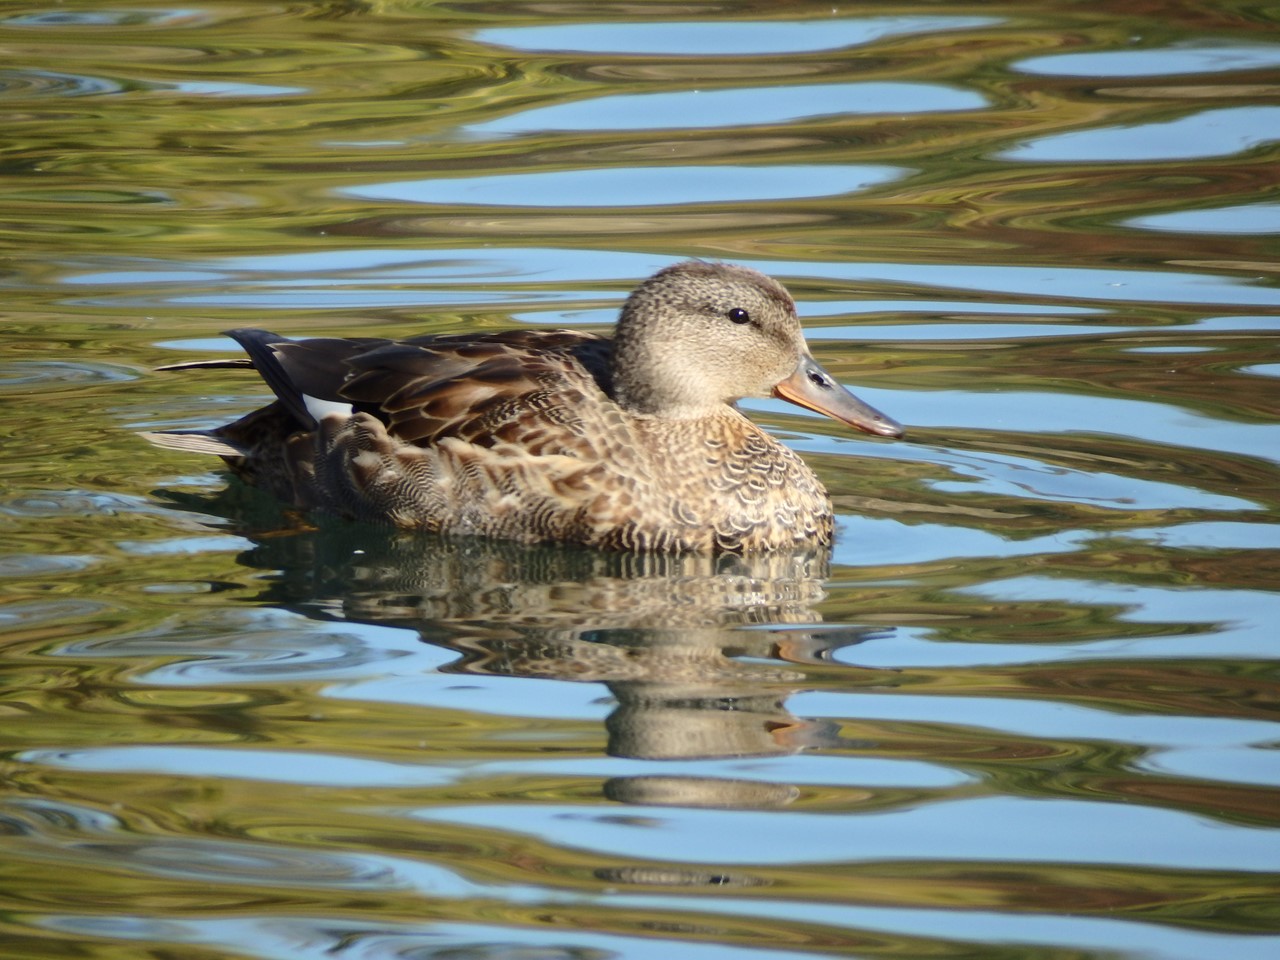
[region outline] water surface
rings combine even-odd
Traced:
[[[3,554],[0,953],[25,958],[724,958],[728,957],[1271,958],[1280,950],[1280,646],[1280,286],[1280,30],[1268,9],[1230,0],[1110,12],[1062,2],[921,5],[380,2],[301,5],[84,1],[0,10],[0,235]],[[604,329],[639,278],[690,255],[749,263],[789,285],[823,365],[910,429],[905,442],[873,441],[777,401],[745,406],[819,470],[840,513],[836,549],[751,560],[635,557],[438,540],[292,516],[231,482],[211,461],[146,446],[135,431],[218,424],[260,403],[262,384],[233,371],[162,375],[156,365],[233,350],[220,330],[258,324],[288,335],[400,335],[556,325]]]

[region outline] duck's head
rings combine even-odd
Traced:
[[[778,282],[756,270],[729,264],[688,261],[669,266],[641,284],[623,306],[615,336],[613,375],[616,400],[625,408],[639,414],[672,418],[700,418],[742,398],[776,396],[841,421],[864,432],[887,437],[902,437],[901,425],[853,396],[818,364],[807,347],[792,298]]]

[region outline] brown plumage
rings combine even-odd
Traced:
[[[518,331],[472,336],[425,336],[399,341],[369,338],[290,341],[259,330],[230,331],[250,358],[180,364],[170,368],[254,366],[276,394],[276,402],[209,432],[145,434],[160,446],[222,455],[237,473],[295,506],[413,529],[537,542],[568,542],[615,549],[673,552],[755,552],[831,541],[832,513],[826,490],[800,458],[750,421],[732,405],[741,397],[779,396],[881,436],[900,437],[902,428],[844,391],[808,353],[792,299],[778,282],[745,267],[691,260],[665,269],[641,285],[624,305],[613,341],[577,331]]]

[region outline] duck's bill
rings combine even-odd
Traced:
[[[874,435],[895,438],[904,436],[904,428],[899,423],[855,397],[831,376],[810,356],[805,354],[793,374],[775,386],[773,393],[777,397],[845,423],[859,430]]]

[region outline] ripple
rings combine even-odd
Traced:
[[[133,289],[148,285],[235,287],[236,282],[251,283],[254,274],[283,275],[290,287],[323,286],[323,296],[342,296],[345,288],[368,283],[394,284],[387,296],[401,295],[403,302],[498,303],[519,299],[565,303],[602,297],[599,289],[583,289],[595,283],[631,283],[674,261],[670,256],[584,247],[455,248],[447,251],[366,247],[288,254],[237,256],[190,263],[159,259],[97,257],[98,269],[64,275],[59,282],[68,286],[97,285]],[[784,280],[798,273],[823,277],[831,295],[859,296],[871,284],[901,284],[933,296],[969,290],[987,296],[1061,297],[1076,311],[1109,301],[1280,307],[1280,290],[1246,279],[1209,273],[1046,266],[987,266],[968,263],[931,263],[925,272],[921,265],[889,262],[786,261],[739,258],[738,262]],[[1275,316],[1208,318],[1196,327],[1207,330],[1274,329]],[[557,177],[562,191],[572,191],[574,172],[534,175]],[[404,291],[406,285],[444,289],[444,295],[428,298],[421,289]],[[909,337],[919,330],[927,338],[927,324],[915,328],[899,325],[900,336]],[[700,170],[802,170],[808,168],[694,168]],[[896,171],[889,167],[836,167],[852,171]],[[450,181],[410,181],[415,191],[423,185]],[[119,303],[105,296],[87,302]],[[465,184],[488,179],[453,181]]]
[[[1247,550],[1252,549],[1280,549],[1280,527],[1273,524],[1233,522],[1191,522],[1168,527],[1133,529],[1123,532],[1124,538],[1159,544],[1165,547],[1179,549]]]
[[[846,195],[898,179],[908,173],[904,168],[884,166],[810,166],[635,167],[623,169],[594,169],[481,177],[404,181],[343,189],[345,195],[370,199],[432,204],[484,205],[528,207],[622,207],[720,203],[734,201],[758,201]]]
[[[295,96],[307,93],[307,88],[299,87],[266,85],[257,83],[222,81],[187,81],[178,83],[156,85],[158,89],[170,89],[185,94],[218,98],[245,98]]]
[[[677,955],[683,960],[723,960],[734,953],[717,943],[670,939],[678,921],[663,919],[661,939],[654,935],[659,921],[644,920],[637,933],[603,933],[575,920],[573,931],[561,929],[569,907],[559,907],[553,924],[543,916],[519,922],[525,906],[520,893],[503,895],[501,887],[489,886],[482,893],[486,902],[497,896],[509,898],[511,905],[499,909],[493,922],[445,922],[436,917],[413,924],[380,917],[376,924],[326,916],[306,917],[264,912],[258,902],[230,917],[191,916],[179,922],[142,917],[59,914],[39,918],[38,927],[65,935],[191,945],[201,957],[213,950],[218,956],[316,958],[349,957],[361,960],[600,960],[623,957],[638,960]],[[641,874],[654,884],[657,876],[673,877],[677,870],[644,872],[618,873],[612,882],[636,882]],[[684,871],[685,876],[704,876],[704,886],[715,882],[736,885],[738,876],[714,872]],[[773,949],[761,954],[773,960],[806,960],[812,953]],[[690,908],[688,902],[662,907],[661,917],[677,917]],[[1236,960],[1256,960],[1233,942],[1230,955]],[[433,902],[441,898],[438,884],[430,890]],[[652,898],[641,907],[652,907]],[[1019,941],[1033,939],[1024,934]]]
[[[49,600],[8,603],[0,610],[0,622],[11,627],[18,624],[28,627],[42,625],[79,621],[101,614],[111,609],[108,604],[89,600],[51,599]]]
[[[922,564],[944,559],[953,562],[956,558],[1042,556],[1079,550],[1086,538],[1082,531],[1071,531],[1026,539],[1011,539],[988,531],[953,525],[920,523],[917,519],[907,523],[890,518],[838,514],[839,531],[833,559],[839,564],[850,567]]]
[[[931,481],[930,488],[939,492],[957,495],[982,493],[990,496],[1071,504],[1086,503],[1092,506],[1124,511],[1196,509],[1225,511],[1255,509],[1255,503],[1245,499],[1207,492],[1185,483],[1175,483],[1105,471],[1076,469],[1053,463],[1039,462],[1031,458],[991,453],[979,454],[946,450],[929,456],[930,462],[946,466],[953,472],[950,478]]]
[[[1280,787],[1280,752],[1274,743],[1251,746],[1223,747],[1192,749],[1172,749],[1156,751],[1134,765],[1136,768],[1159,774],[1243,784],[1252,784]]]
[[[71,515],[92,515],[111,516],[122,513],[163,514],[167,511],[143,498],[119,494],[73,490],[21,494],[0,502],[0,514],[24,517],[53,517]]]
[[[71,188],[33,189],[15,190],[8,193],[8,199],[26,204],[111,204],[128,205],[151,204],[174,204],[173,195],[154,189],[76,186]]]
[[[55,859],[72,858],[81,868],[99,861],[114,870],[138,870],[151,874],[222,883],[279,884],[302,888],[329,887],[339,888],[400,886],[392,868],[371,858],[294,848],[264,842],[193,837],[139,837],[116,815],[62,801],[19,798],[0,805],[0,823],[26,840],[27,852],[34,846],[46,846],[45,855]]]
[[[564,833],[566,820],[573,822],[574,846],[606,856],[726,864],[865,862],[888,858],[898,862],[963,860],[979,863],[1016,863],[1039,862],[1142,865],[1148,867],[1270,872],[1280,856],[1280,832],[1247,828],[1206,819],[1182,812],[1090,801],[987,797],[952,801],[843,819],[839,831],[833,831],[828,816],[794,811],[787,813],[787,842],[769,850],[743,842],[761,823],[756,813],[733,810],[654,808],[647,824],[599,815],[599,808],[552,804],[524,810],[515,832],[553,842]],[[495,805],[422,809],[416,815],[423,820],[512,833],[511,808]]]
[[[219,552],[240,551],[252,546],[252,541],[239,536],[227,534],[223,535],[209,534],[207,535],[193,535],[149,541],[116,541],[116,547],[126,553],[139,557],[152,556],[181,556],[202,555]]]
[[[1180,647],[1171,656],[1179,658],[1239,657],[1268,661],[1280,659],[1280,650],[1274,642],[1274,625],[1280,617],[1280,596],[1258,590],[1197,588],[1193,589],[1135,586],[1063,577],[1059,579],[1030,575],[955,588],[956,592],[1006,603],[1056,603],[1114,608],[1116,621],[1139,624],[1181,624],[1185,629],[1200,628],[1189,635],[1195,649]],[[1154,649],[1146,652],[1154,657],[1159,653]]]
[[[382,865],[364,861],[357,857],[327,854],[313,850],[269,849],[267,845],[195,839],[179,840],[167,839],[161,843],[114,844],[113,861],[133,864],[153,871],[182,877],[225,882],[278,883],[301,887],[395,887],[392,871]]]
[[[1137,354],[1156,354],[1160,355],[1173,354],[1186,354],[1209,353],[1217,352],[1218,348],[1201,346],[1186,346],[1170,345],[1168,346],[1154,346],[1132,347],[1123,348],[1121,352]]]
[[[1064,702],[1001,697],[903,694],[868,696],[863,693],[812,692],[797,695],[793,704],[806,715],[841,720],[849,717],[900,724],[949,726],[958,723],[968,730],[983,729],[1022,739],[1049,741],[1092,741],[1169,749],[1231,749],[1280,737],[1280,723],[1232,718],[1125,713]],[[892,665],[955,665],[985,662],[970,658],[954,643],[926,642],[906,660],[894,660],[900,636],[857,648],[856,660],[888,667]],[[1013,663],[1021,659],[1005,660],[997,654],[1006,644],[979,644],[997,655],[985,663]],[[1041,647],[1041,652],[1055,657],[1059,652]],[[923,649],[934,648],[931,658]]]
[[[479,292],[491,290],[496,283],[518,283],[536,278],[540,284],[635,278],[671,262],[671,258],[631,253],[589,249],[517,248],[506,250],[467,248],[444,251],[421,249],[394,249],[363,247],[281,254],[260,254],[219,258],[192,263],[154,258],[101,258],[99,270],[65,276],[61,282],[70,285],[133,286],[143,284],[190,286],[205,284],[223,286],[243,276],[257,274],[282,275],[295,284],[300,277],[318,277],[350,284],[377,278],[451,287],[461,297],[470,296],[469,284]],[[575,294],[571,291],[557,293],[561,299],[574,300]]]
[[[1201,210],[1189,210],[1143,216],[1122,221],[1122,226],[1157,231],[1180,232],[1202,234],[1231,234],[1242,235],[1265,234],[1280,234],[1280,203],[1262,203]]]
[[[0,801],[0,822],[6,835],[27,837],[54,834],[102,834],[121,829],[123,825],[119,817],[104,811],[57,800],[35,797],[13,796]]]
[[[41,577],[79,572],[99,562],[99,558],[85,555],[63,555],[59,556],[43,554],[9,554],[0,556],[0,579]]]
[[[1245,374],[1256,376],[1273,377],[1280,377],[1280,364],[1259,364],[1246,367],[1242,367],[1239,372]]]
[[[474,38],[482,43],[531,51],[589,53],[617,53],[627,55],[691,55],[699,57],[787,53],[829,50],[869,44],[888,37],[994,26],[1002,21],[995,17],[932,17],[894,17],[800,21],[746,22],[589,23],[548,26],[479,29]]]
[[[375,669],[378,676],[398,672],[419,679],[453,656],[418,641],[416,633],[388,626],[361,624],[327,625],[283,615],[238,618],[229,616],[218,622],[200,621],[185,628],[175,627],[164,637],[111,637],[90,639],[63,644],[54,653],[71,658],[137,659],[151,667],[139,676],[147,684],[170,687],[216,686],[258,681],[279,684],[284,677],[295,680],[360,676]]]
[[[26,395],[34,392],[55,390],[106,383],[124,382],[139,379],[136,373],[122,366],[99,362],[39,361],[8,361],[0,364],[0,394],[15,393]]]
[[[855,83],[702,91],[689,91],[604,97],[536,109],[463,128],[471,134],[491,136],[553,131],[709,128],[778,124],[822,116],[931,113],[983,109],[988,103],[980,94],[936,84],[914,83]]]
[[[61,277],[60,284],[103,287],[96,295],[65,299],[64,305],[144,309],[177,304],[185,307],[217,305],[262,309],[421,306],[455,307],[505,304],[517,309],[547,302],[554,310],[579,300],[619,299],[615,288],[603,295],[595,283],[631,283],[674,261],[668,256],[587,248],[512,248],[433,250],[348,249],[313,253],[230,257],[195,266],[157,259],[98,258],[99,269]],[[1094,311],[1105,302],[1141,302],[1258,308],[1280,306],[1280,290],[1252,279],[1201,272],[948,264],[915,265],[899,263],[808,261],[800,268],[793,262],[737,258],[738,262],[786,280],[797,272],[825,278],[831,292],[850,297],[874,284],[900,284],[933,298],[971,290],[989,296],[1065,297],[1071,305],[1053,305],[1045,313]],[[1264,316],[1209,318],[1196,325],[1205,330],[1273,329],[1277,318]],[[891,339],[930,339],[929,325],[893,325]],[[565,174],[562,189],[572,190],[571,175]],[[159,293],[143,292],[146,287],[173,288]],[[413,181],[414,189],[439,181]],[[708,209],[692,203],[680,209]],[[1017,311],[1041,310],[1024,304]]]
[[[171,746],[137,746],[60,750],[30,750],[15,757],[21,762],[80,771],[109,773],[115,771],[194,777],[211,777],[318,786],[362,787],[437,786],[457,780],[457,767],[421,763],[396,763],[341,755],[293,751]]]
[[[1164,48],[1137,50],[1117,50],[1055,55],[1032,58],[1014,65],[1013,69],[1026,73],[1056,76],[1103,77],[1138,77],[1264,69],[1280,67],[1280,45],[1246,44],[1234,45],[1211,42],[1197,42],[1172,45]]]
[[[873,641],[832,656],[835,661],[858,669],[911,670],[1064,665],[1064,670],[1074,673],[1081,664],[1096,668],[1106,661],[1123,667],[1132,664],[1138,651],[1144,659],[1207,660],[1219,657],[1253,658],[1258,647],[1247,634],[1238,640],[1218,634],[1196,634],[1159,637],[1110,637],[1052,645],[1033,632],[1023,644],[1003,638],[987,642],[967,637],[963,643],[947,642],[926,631],[897,630],[890,642]],[[880,718],[915,722],[949,724],[964,716],[963,725],[1006,731],[1015,736],[1067,740],[1125,741],[1143,748],[1152,734],[1166,742],[1180,734],[1179,719],[1161,715],[1145,716],[1146,724],[1131,718],[1122,722],[1112,713],[1099,711],[1093,719],[1069,712],[1078,709],[1059,700],[1048,703],[1020,700],[1007,694],[989,699],[951,697],[943,695],[875,697],[873,702],[858,695],[857,703],[826,707],[823,695],[800,694],[791,704],[806,716],[856,716],[860,719]]]
[[[916,394],[896,390],[889,399],[881,399],[874,390],[859,391],[912,427],[930,427],[1012,431],[1040,435],[1086,431],[1123,440],[1140,435],[1147,443],[1168,445],[1167,455],[1200,459],[1206,450],[1280,461],[1280,423],[1236,423],[1176,405],[1140,400],[1026,391],[980,393],[950,390]],[[1246,499],[1205,494],[1193,488],[1160,483],[1150,487],[1123,476],[1118,483],[1136,490],[1181,490],[1187,499],[1182,505],[1208,509],[1258,509],[1256,504]],[[1067,499],[1079,498],[1094,503],[1119,502],[1103,487],[1094,496],[1088,493],[1094,474],[1071,474],[1060,489]],[[901,456],[903,451],[888,446],[877,454],[887,457]],[[1048,474],[1052,471],[1040,467],[1036,473]],[[1011,476],[1014,484],[1028,480]]]
[[[180,25],[188,27],[207,21],[207,16],[189,7],[171,9],[69,10],[64,8],[31,11],[6,17],[0,17],[0,23],[7,27],[51,28],[72,27],[108,27]]]
[[[1236,107],[1205,111],[1171,121],[1120,126],[1052,135],[1020,145],[996,155],[1003,159],[1027,162],[1129,162],[1191,159],[1237,155],[1260,145],[1280,140],[1280,106]]]
[[[802,755],[788,754],[751,758],[750,771],[759,780],[774,784],[801,784],[817,786],[855,782],[859,785],[883,788],[947,789],[978,782],[979,777],[936,763],[903,758],[855,757],[807,753]],[[686,760],[636,759],[616,757],[564,759],[549,755],[531,760],[495,760],[484,765],[484,772],[492,777],[512,775],[542,777],[550,775],[613,779],[653,775],[676,779],[690,775]],[[742,774],[742,758],[703,757],[698,760],[698,777],[725,782],[735,782]]]
[[[155,348],[171,350],[187,354],[194,352],[227,352],[239,349],[237,344],[228,337],[221,336],[208,338],[189,338],[159,341],[152,344]]]
[[[42,70],[20,70],[6,69],[0,71],[0,94],[13,98],[25,98],[46,96],[69,97],[114,94],[121,93],[125,88],[120,82],[105,78]]]
[[[111,916],[89,915],[79,916],[52,914],[41,918],[39,924],[42,929],[67,935],[120,939],[169,943],[193,942],[195,938],[192,925],[188,923],[143,916]]]

